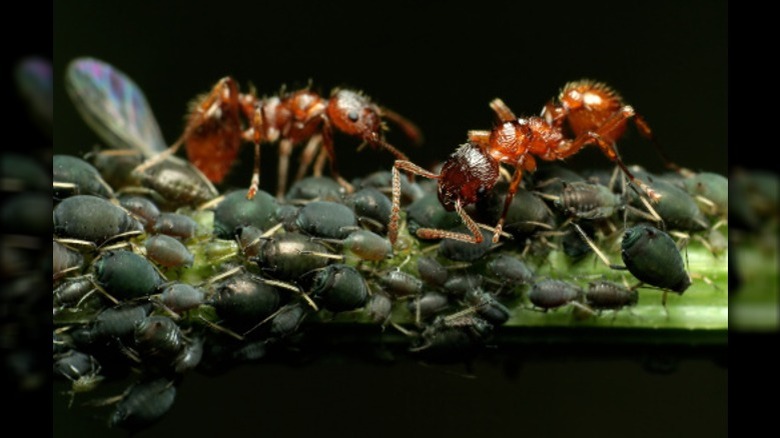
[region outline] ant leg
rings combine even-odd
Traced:
[[[400,208],[401,191],[400,174],[399,169],[430,179],[439,179],[440,175],[430,172],[419,166],[409,161],[403,160],[395,160],[392,171],[392,206],[388,230],[388,238],[393,246],[396,242],[398,234],[398,224]]]
[[[383,117],[391,121],[403,131],[405,136],[411,140],[417,147],[423,143],[423,135],[418,126],[406,118],[397,113],[396,112],[386,108],[381,108],[380,110]]]
[[[299,167],[295,179],[297,181],[303,179],[308,169],[311,165],[315,157],[320,150],[320,147],[322,143],[322,136],[318,134],[310,138],[301,155]]]
[[[287,178],[290,156],[292,152],[293,145],[292,141],[284,137],[279,143],[279,154],[277,182],[277,199],[282,200],[286,191]]]
[[[259,108],[254,111],[254,115],[252,119],[252,140],[254,144],[254,163],[253,172],[249,188],[247,194],[247,199],[249,200],[253,199],[259,189],[260,171],[260,158],[261,150],[260,148],[261,134],[262,115]]]
[[[481,148],[486,151],[489,146],[489,142],[491,131],[483,130],[469,130],[467,135],[470,142],[477,144]]]
[[[623,112],[630,115],[628,117],[633,117],[634,124],[641,135],[650,141],[667,169],[678,172],[684,176],[689,176],[694,175],[692,171],[679,165],[670,159],[666,152],[654,135],[651,129],[644,118],[640,115],[636,113],[632,106],[628,106]]]
[[[516,193],[522,178],[523,171],[522,170],[522,165],[526,156],[524,153],[519,160],[511,180],[505,197],[504,204],[501,215],[495,228],[493,239],[493,243],[498,243],[499,238],[502,231],[505,220],[508,213],[509,207]]]
[[[499,98],[495,98],[497,99],[492,100],[489,105],[496,114],[500,122],[504,123],[513,121],[518,119],[517,118],[510,108]]]
[[[419,238],[424,239],[443,239],[445,238],[469,243],[480,244],[483,240],[483,236],[478,225],[465,211],[459,201],[455,203],[455,210],[471,233],[471,235],[444,230],[427,228],[419,228],[416,233]],[[498,232],[501,233],[499,228]]]
[[[348,193],[352,193],[354,191],[354,187],[341,177],[338,171],[333,140],[332,128],[328,119],[323,117],[323,143],[324,149],[327,154],[329,161],[331,175]]]

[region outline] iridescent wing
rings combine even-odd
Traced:
[[[125,74],[107,63],[93,58],[84,57],[73,60],[67,68],[65,81],[66,89],[81,116],[109,147],[117,149],[130,149],[142,152],[145,156],[149,157],[165,150],[167,146],[155,117],[141,89]]]
[[[26,102],[33,117],[40,123],[42,128],[50,133],[52,129],[53,117],[53,90],[52,67],[51,62],[42,58],[36,57],[27,57],[18,62],[15,71],[15,77],[16,85],[22,97]]]

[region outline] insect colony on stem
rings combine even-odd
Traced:
[[[107,327],[122,326],[123,350],[151,374],[121,398],[111,424],[129,428],[144,427],[170,408],[167,402],[150,414],[134,403],[149,391],[173,396],[175,384],[168,380],[154,381],[156,371],[174,367],[177,373],[198,367],[211,369],[264,357],[275,345],[293,342],[295,332],[322,313],[364,312],[367,320],[383,327],[390,324],[412,337],[410,352],[430,361],[469,357],[483,346],[495,328],[518,316],[516,310],[550,311],[563,306],[598,312],[635,306],[637,288],[594,279],[587,291],[567,279],[548,279],[533,271],[532,256],[549,254],[548,238],[560,233],[555,209],[569,221],[588,223],[591,234],[605,230],[622,233],[618,212],[624,212],[624,221],[654,217],[639,210],[646,205],[683,204],[649,175],[624,165],[614,146],[632,120],[643,136],[654,139],[646,122],[614,91],[602,83],[584,80],[566,84],[558,97],[545,105],[540,117],[518,117],[499,98],[489,102],[497,120],[492,130],[467,130],[467,138],[435,173],[417,165],[384,138],[385,120],[392,122],[415,144],[423,135],[411,121],[352,90],[338,89],[327,99],[307,88],[260,98],[254,92],[242,93],[232,77],[221,78],[209,93],[193,101],[181,136],[168,148],[141,90],[123,73],[96,59],[77,59],[68,67],[68,90],[82,116],[113,150],[91,155],[97,172],[85,161],[55,167],[54,180],[58,187],[55,211],[55,247],[63,260],[55,260],[55,317],[82,310],[99,312],[85,328],[61,324],[57,334],[88,350],[108,335]],[[647,284],[682,294],[691,282],[676,248],[664,230],[665,223],[687,224],[671,218],[675,208],[659,208],[658,228],[647,225],[633,229],[623,243],[623,259],[630,273]],[[568,158],[591,144],[599,148],[627,178],[636,194],[617,194],[594,182],[564,181],[559,190],[522,177],[535,172],[538,162]],[[348,182],[339,175],[333,143],[337,132],[390,152],[396,159],[391,170]],[[255,145],[254,171],[249,188],[220,195],[213,184],[222,184],[244,142]],[[276,198],[260,188],[259,163],[262,143],[279,143],[279,176]],[[321,200],[325,184],[306,175],[314,160],[316,179],[327,161],[341,195]],[[294,185],[286,192],[289,161],[293,146],[305,143]],[[426,192],[420,183],[401,178],[402,171],[436,181],[436,193]],[[214,276],[193,285],[182,280],[205,264]],[[214,212],[212,229],[205,233],[192,218],[202,211]],[[407,223],[419,222],[413,236],[405,232],[401,212],[407,202]],[[398,311],[411,316],[412,330],[394,321]],[[522,241],[528,260],[511,252],[511,245]],[[116,220],[108,222],[80,210],[84,206]],[[707,226],[708,217],[697,219],[691,233]],[[501,165],[508,165],[514,172],[502,181]],[[174,156],[182,145],[189,161]],[[84,372],[92,376],[101,364],[97,363]],[[491,253],[504,244],[510,252]],[[123,171],[130,178],[112,178]],[[80,168],[76,176],[63,171]],[[118,324],[112,314],[121,310]]]

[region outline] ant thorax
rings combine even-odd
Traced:
[[[467,205],[475,203],[486,193],[494,187],[499,178],[499,163],[487,154],[483,150],[473,143],[464,143],[444,163],[440,174],[438,192],[439,200],[446,210],[451,211],[455,209],[455,203],[458,202],[462,205]]]

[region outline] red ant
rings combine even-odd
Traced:
[[[329,160],[331,174],[344,187],[351,187],[338,173],[333,140],[334,130],[362,140],[364,144],[386,149],[400,160],[408,160],[407,156],[385,141],[383,133],[387,129],[383,117],[397,124],[412,141],[420,143],[423,136],[414,124],[395,112],[377,105],[362,93],[345,89],[334,89],[329,100],[307,88],[289,93],[282,91],[277,95],[258,99],[253,93],[239,93],[237,82],[229,76],[220,80],[208,94],[195,100],[191,106],[183,134],[168,150],[142,164],[136,171],[145,170],[176,151],[184,143],[190,160],[211,182],[220,183],[231,168],[242,142],[253,142],[255,146],[254,170],[247,197],[252,200],[259,186],[260,142],[279,142],[279,155],[277,196],[282,197],[286,189],[289,159],[294,145],[308,141],[302,155],[296,179],[302,179],[322,144]],[[320,150],[321,159],[315,167],[315,174],[320,174],[325,157]]]
[[[624,133],[628,119],[633,118],[640,133],[652,140],[652,134],[648,126],[632,107],[624,104],[622,98],[605,84],[587,80],[566,83],[556,103],[553,99],[545,105],[541,117],[518,118],[501,99],[494,99],[489,105],[497,115],[499,124],[491,130],[473,130],[468,133],[469,142],[460,146],[444,163],[439,174],[432,173],[406,160],[396,160],[393,169],[393,204],[388,236],[392,244],[397,239],[400,204],[400,169],[424,177],[438,180],[438,196],[443,207],[449,211],[456,211],[472,235],[437,229],[422,228],[417,230],[417,236],[423,239],[447,238],[478,244],[484,240],[477,224],[462,208],[476,202],[498,182],[500,162],[512,165],[515,169],[510,181],[502,212],[494,231],[493,242],[498,242],[509,207],[522,179],[523,170],[533,172],[536,168],[536,157],[543,160],[562,160],[575,154],[587,145],[594,144],[611,160],[617,164],[632,182],[640,186],[651,199],[658,200],[660,196],[633,176],[618,155],[614,142]],[[564,128],[569,128],[575,137],[570,139],[564,132]]]

